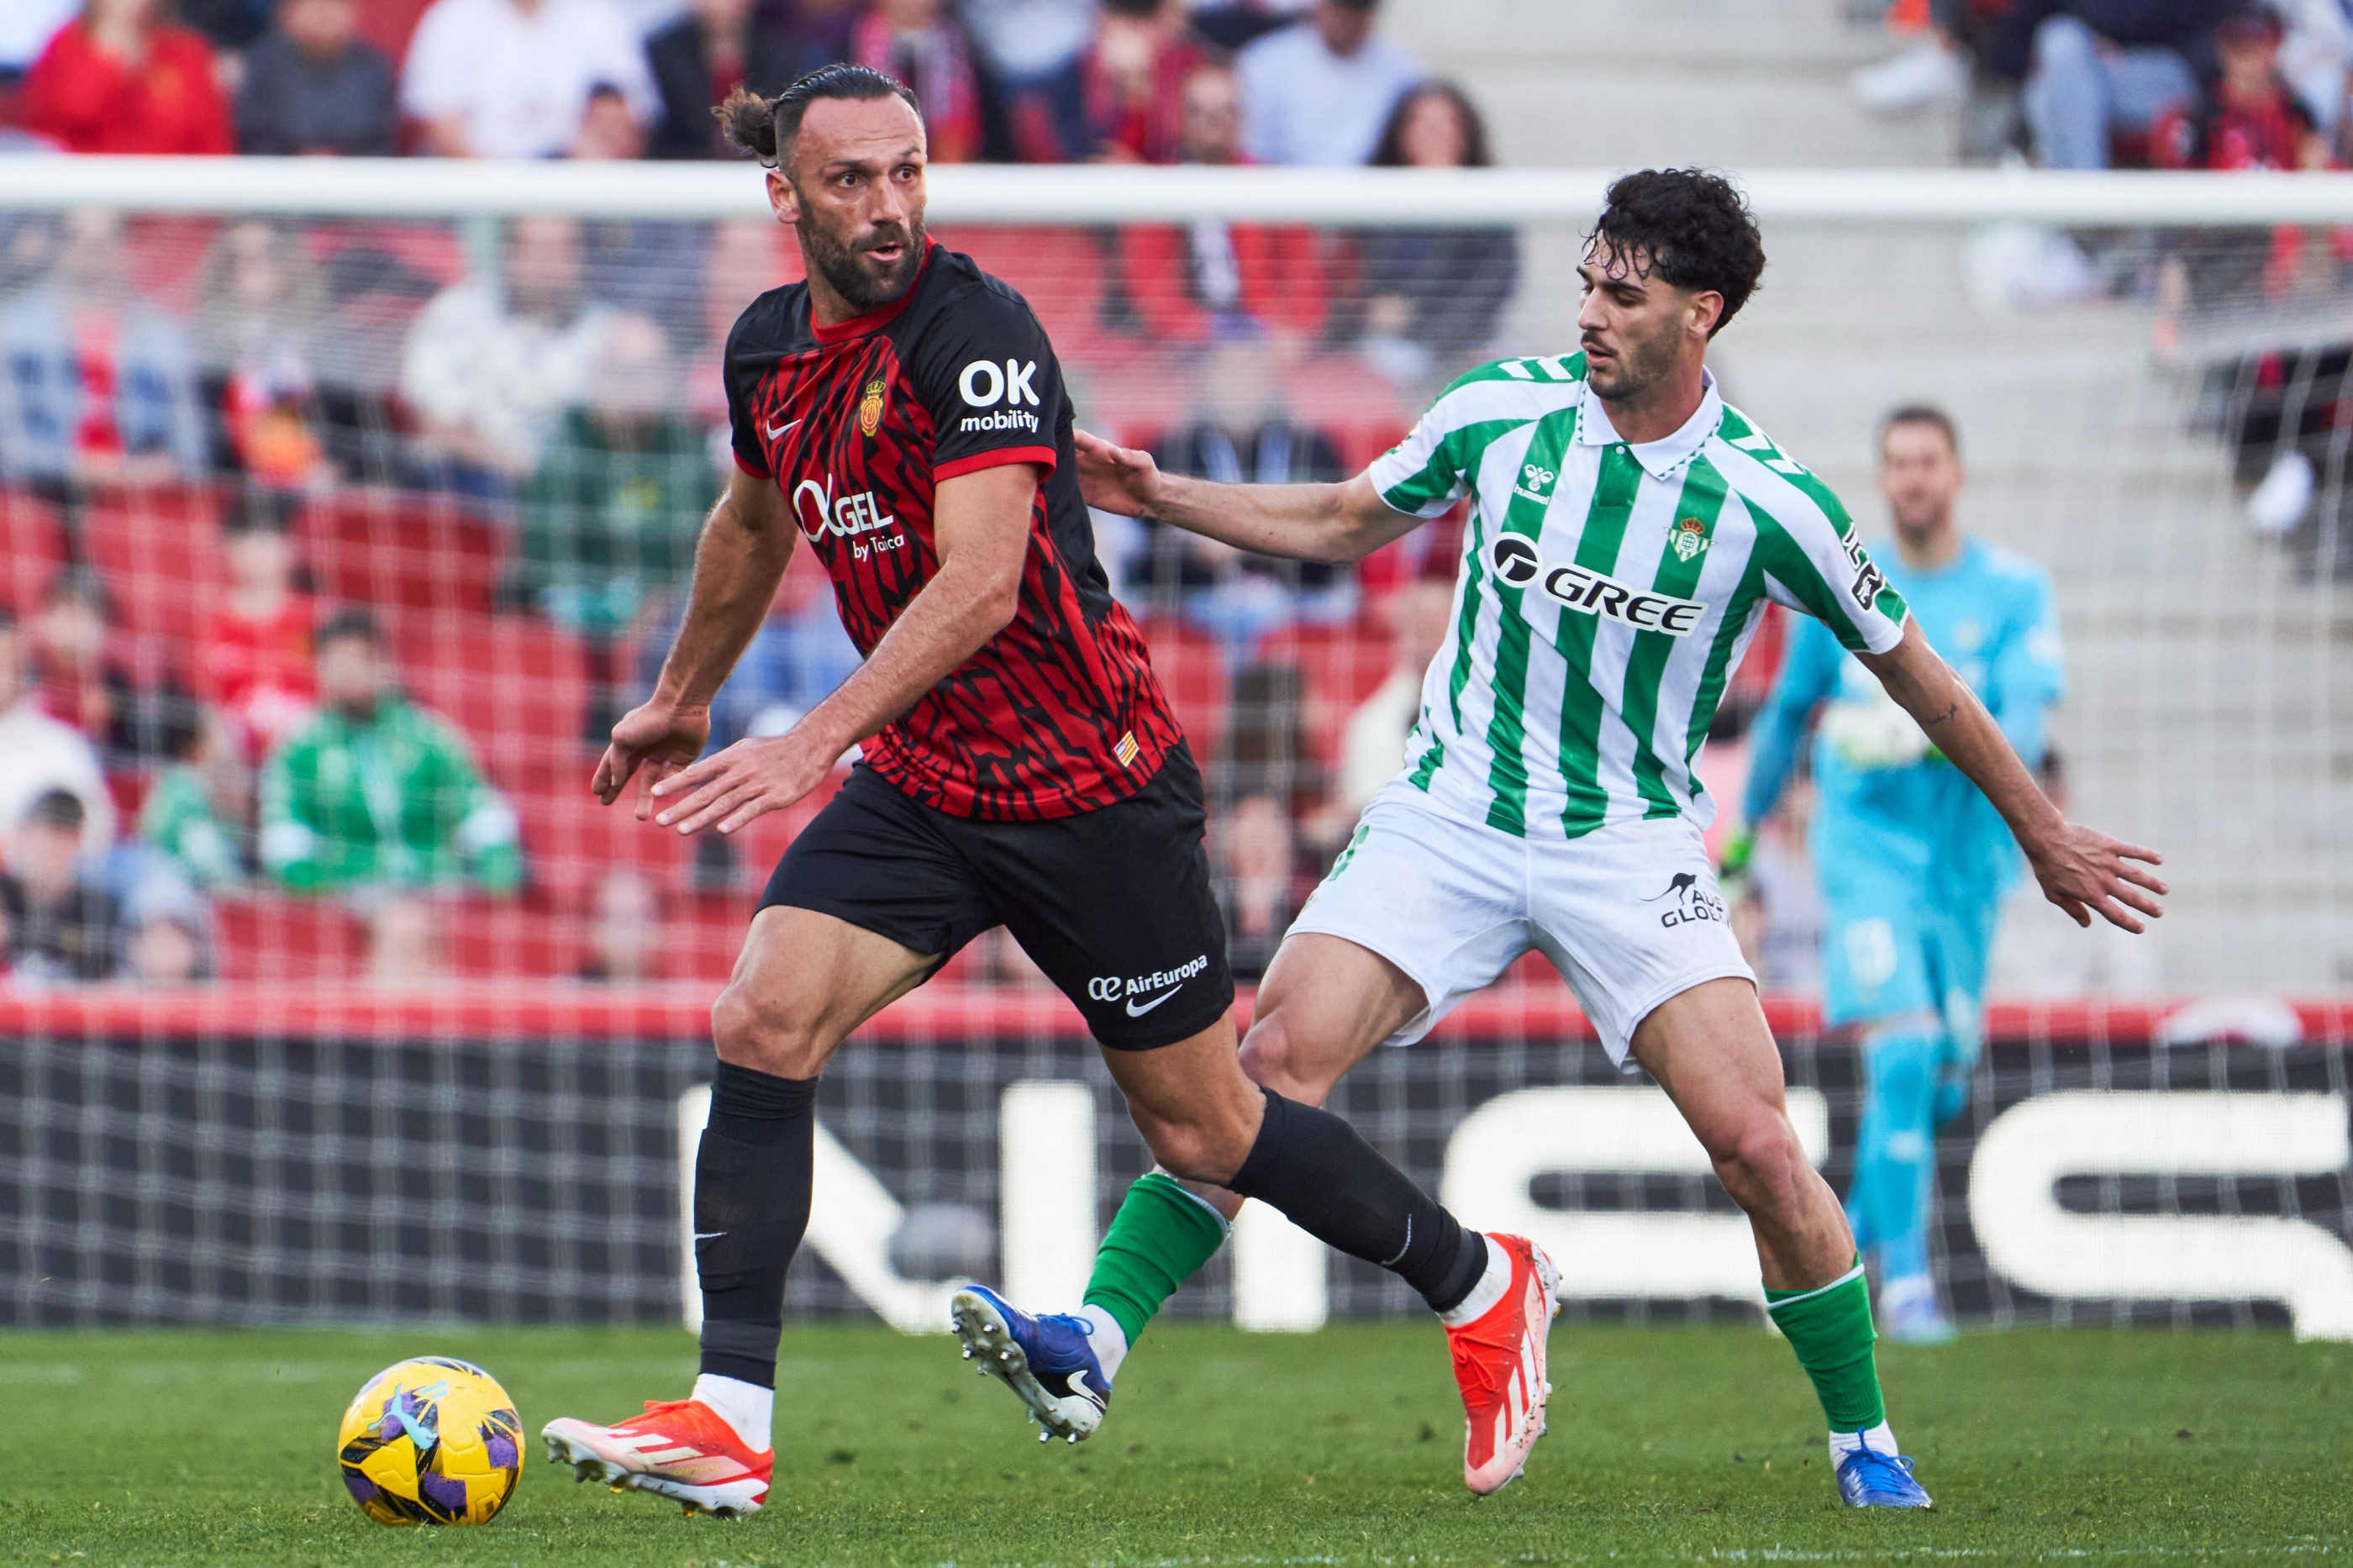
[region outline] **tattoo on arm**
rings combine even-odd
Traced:
[[[1948,703],[1945,710],[1923,721],[1924,727],[1940,726],[1958,718],[1963,709],[1958,702]]]

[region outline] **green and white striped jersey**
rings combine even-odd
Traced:
[[[1728,680],[1771,600],[1823,620],[1849,650],[1884,652],[1899,642],[1907,608],[1869,558],[1836,497],[1719,395],[1711,375],[1699,410],[1672,437],[1640,446],[1620,441],[1599,397],[1588,395],[1583,354],[1503,361],[1469,373],[1444,390],[1403,443],[1373,463],[1369,476],[1389,507],[1435,518],[1467,493],[1472,502],[1449,639],[1425,676],[1420,719],[1407,752],[1408,778],[1451,812],[1521,837],[1579,836],[1621,821],[1683,816],[1704,828],[1715,812],[1692,767]]]

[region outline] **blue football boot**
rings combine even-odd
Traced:
[[[1112,1390],[1090,1340],[1094,1328],[1087,1320],[1071,1314],[1034,1315],[1019,1310],[988,1288],[974,1285],[958,1289],[952,1299],[952,1321],[965,1359],[978,1361],[980,1372],[997,1377],[1021,1398],[1041,1428],[1040,1442],[1060,1435],[1074,1445],[1093,1434],[1104,1417]]]
[[[1841,1499],[1848,1506],[1861,1508],[1932,1508],[1932,1500],[1914,1478],[1912,1458],[1880,1453],[1866,1447],[1850,1452],[1839,1461],[1836,1474]]]

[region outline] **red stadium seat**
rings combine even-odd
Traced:
[[[395,610],[385,616],[402,686],[416,700],[459,725],[470,737],[486,769],[501,784],[528,777],[575,776],[585,785],[592,760],[583,738],[588,687],[586,653],[579,639],[532,617],[450,612],[424,613]]]
[[[0,607],[26,616],[37,606],[52,577],[66,559],[63,532],[58,512],[52,504],[23,492],[0,489]]]
[[[493,525],[446,498],[397,489],[372,489],[341,492],[308,506],[298,526],[322,594],[332,598],[418,609],[489,611],[500,565],[501,543]]]
[[[94,499],[79,518],[79,537],[88,561],[99,571],[115,599],[115,620],[135,646],[144,649],[168,647],[170,662],[179,665],[226,585],[216,498],[198,489],[128,489]]]
[[[1360,623],[1338,626],[1299,625],[1268,635],[1254,650],[1260,661],[1290,663],[1300,668],[1306,690],[1308,731],[1319,760],[1328,764],[1337,761],[1342,731],[1350,714],[1387,679],[1392,659],[1390,640],[1384,629]]]
[[[1214,639],[1172,617],[1155,616],[1143,623],[1155,674],[1188,738],[1194,756],[1205,768],[1219,752],[1227,720],[1230,689],[1222,654]]]
[[[366,968],[367,938],[364,921],[342,903],[330,900],[256,894],[222,896],[213,905],[216,968],[222,979],[274,981],[360,977]]]

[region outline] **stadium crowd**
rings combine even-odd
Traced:
[[[581,784],[604,731],[650,679],[677,616],[697,530],[728,463],[718,354],[741,302],[798,274],[797,250],[775,225],[515,219],[482,226],[144,219],[90,211],[0,220],[0,943],[16,984],[371,973],[386,981],[517,972],[621,982],[721,972],[777,837],[681,845],[596,809]],[[768,90],[827,58],[863,59],[917,84],[939,158],[1473,167],[1493,161],[1478,107],[1380,36],[1377,0],[1278,5],[1098,0],[430,0],[397,59],[376,45],[387,5],[315,0],[21,0],[0,30],[0,68],[20,72],[7,111],[25,137],[76,151],[688,159],[722,156],[709,108],[739,83]],[[1085,231],[964,226],[940,237],[1026,291],[1053,333],[1090,422],[1187,474],[1273,482],[1341,478],[1389,445],[1435,385],[1504,343],[1521,266],[1514,230],[1203,223]],[[1213,850],[1239,973],[1256,973],[1374,790],[1395,771],[1447,619],[1461,535],[1440,524],[1345,570],[1255,558],[1149,522],[1098,515],[1100,552],[1115,590],[1139,615],[1212,786]],[[801,563],[714,709],[714,744],[786,729],[856,663],[821,578]],[[1775,986],[1811,988],[1800,787],[1760,850],[1750,944]],[[1773,679],[1779,627],[1760,638],[1719,723],[1733,741]],[[999,941],[958,962],[978,974],[1021,977],[1018,950]]]

